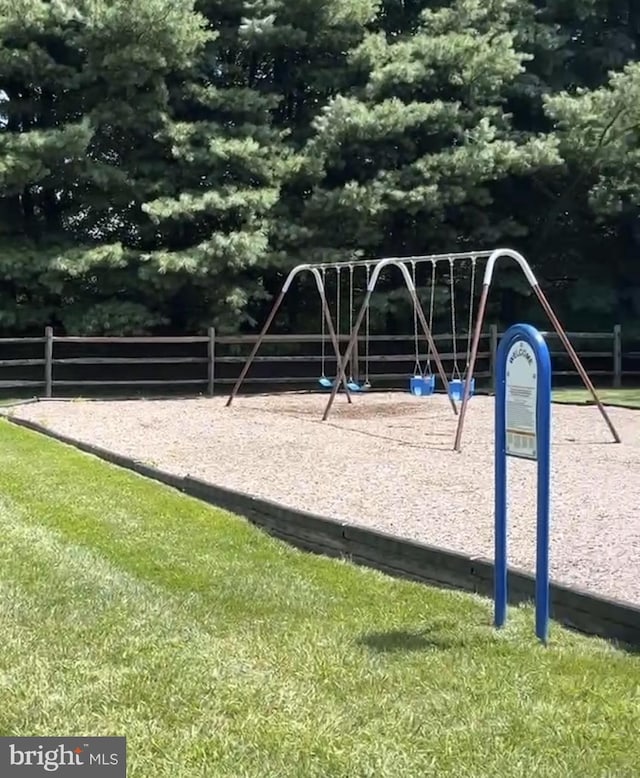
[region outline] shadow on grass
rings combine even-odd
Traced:
[[[495,633],[492,627],[486,622],[470,624],[464,633],[453,632],[445,624],[441,627],[436,625],[414,630],[391,630],[384,632],[372,632],[359,636],[356,641],[357,644],[377,654],[391,654],[454,650],[482,645],[487,646],[490,634]],[[613,639],[602,639],[604,643],[625,654],[640,656],[640,646]],[[574,634],[597,640],[594,636],[576,630],[568,630]],[[558,628],[554,624],[551,629]]]
[[[479,637],[476,629],[470,628],[468,634],[463,635],[450,632],[445,628],[439,629],[436,625],[415,630],[392,630],[384,632],[373,632],[362,635],[356,640],[358,644],[376,653],[404,653],[439,650],[449,650],[467,647],[479,641]]]

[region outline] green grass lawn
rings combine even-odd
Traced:
[[[611,405],[622,405],[636,408],[640,408],[640,388],[626,388],[624,389],[598,389],[598,394],[604,404]],[[558,389],[553,392],[553,400],[557,402],[562,402],[576,404],[589,403],[593,403],[591,395],[586,389]]]
[[[594,778],[638,776],[640,768],[640,657],[553,626],[549,647],[536,643],[530,609],[512,610],[508,627],[498,634],[491,626],[491,603],[480,598],[390,579],[376,572],[299,552],[263,535],[249,523],[2,421],[0,456],[0,735],[127,735],[131,778],[517,778]]]

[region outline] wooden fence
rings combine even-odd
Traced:
[[[57,337],[49,327],[42,337],[0,338],[0,389],[4,395],[24,393],[47,397],[93,393],[128,394],[161,390],[213,394],[226,392],[235,381],[255,340],[256,335],[217,335],[212,327],[206,335],[177,337]],[[324,363],[326,375],[332,375],[336,370],[330,342],[325,339],[325,356],[322,355],[322,336],[318,334],[294,335],[267,335],[246,381],[247,386],[275,390],[279,387],[315,387]],[[587,371],[597,383],[619,387],[625,378],[640,378],[640,349],[623,351],[621,326],[616,325],[611,332],[576,332],[568,334]],[[406,378],[415,371],[414,335],[374,335],[369,338],[369,375],[374,386],[388,387],[406,384]],[[497,346],[501,334],[495,325],[481,336],[476,373],[479,387],[492,388]],[[549,343],[555,377],[566,383],[578,375],[555,333],[544,333]],[[453,336],[445,334],[434,336],[446,369],[450,373],[454,365]],[[365,339],[361,336],[355,357],[349,371],[355,378],[364,376]],[[466,365],[467,337],[459,338],[456,348],[460,370]],[[421,364],[426,362],[426,343],[420,340]],[[344,348],[347,336],[340,338]]]

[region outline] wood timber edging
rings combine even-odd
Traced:
[[[168,473],[125,456],[55,432],[35,422],[4,415],[10,423],[44,435],[115,465],[156,481],[192,497],[245,518],[271,535],[305,551],[348,560],[394,576],[444,588],[452,588],[489,597],[493,595],[493,561],[484,558],[470,556],[288,507],[272,501],[222,487],[188,476],[184,477]],[[551,581],[551,616],[556,622],[575,630],[636,647],[640,645],[640,607],[630,603],[605,598]],[[535,584],[533,575],[510,567],[508,585],[509,603],[513,605],[534,600]]]

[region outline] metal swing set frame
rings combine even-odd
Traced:
[[[295,278],[302,272],[310,272],[315,279],[321,303],[323,317],[335,354],[337,366],[337,377],[333,384],[322,418],[327,420],[339,389],[342,387],[348,403],[353,403],[345,368],[351,359],[360,330],[382,271],[389,267],[397,267],[400,271],[414,307],[414,314],[419,322],[454,414],[458,417],[453,449],[460,452],[464,425],[489,293],[497,261],[509,258],[517,263],[568,354],[585,387],[591,395],[615,442],[619,443],[621,439],[594,386],[531,268],[522,254],[509,248],[499,248],[494,250],[406,257],[390,257],[373,260],[358,260],[342,263],[299,264],[289,272],[257,339],[226,402],[226,408],[231,405],[239,390],[263,341]],[[416,291],[415,274],[410,273],[408,267],[427,262],[449,261],[452,267],[456,262],[469,261],[474,262],[485,259],[486,263],[471,345],[471,349],[464,377],[464,391],[459,409],[450,393],[448,380],[428,322]],[[330,269],[349,267],[366,267],[370,273],[365,296],[351,330],[347,348],[342,356],[325,292],[323,272]]]

